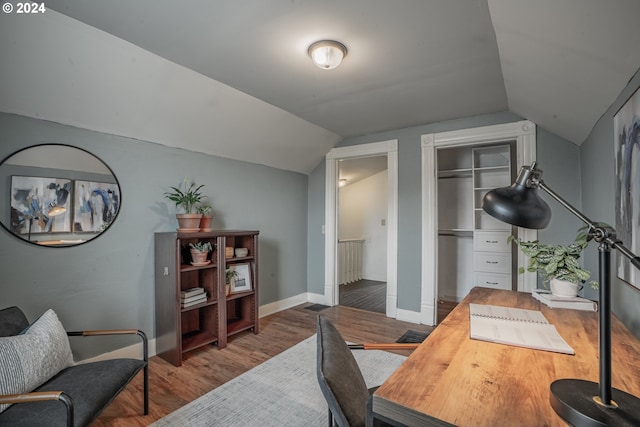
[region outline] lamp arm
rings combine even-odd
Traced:
[[[640,270],[640,257],[636,255],[623,245],[621,241],[609,238],[607,241],[611,246],[616,249],[630,260],[630,263]]]
[[[531,185],[539,187],[586,224],[590,229],[593,234],[594,239],[598,242],[605,242],[611,247],[616,249],[630,260],[631,264],[640,270],[640,258],[622,244],[622,242],[616,238],[615,230],[600,223],[596,223],[591,220],[552,190],[540,179],[533,178]]]
[[[585,223],[587,224],[590,229],[594,229],[598,228],[598,224],[591,220],[556,193],[547,186],[542,180],[539,180],[532,183],[543,190],[558,202],[564,207],[576,216]]]

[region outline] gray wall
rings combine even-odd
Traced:
[[[582,196],[583,200],[584,213],[594,221],[601,221],[615,226],[615,196],[614,141],[613,116],[640,85],[640,72],[638,72],[599,120],[587,139],[581,147],[581,156],[583,192]],[[640,291],[617,278],[616,271],[616,253],[612,250],[612,310],[636,336],[640,338]],[[597,278],[598,266],[597,244],[591,244],[585,256],[585,265]],[[596,291],[589,291],[593,298],[597,298]]]
[[[420,310],[421,272],[421,149],[420,135],[425,134],[513,122],[523,119],[511,113],[505,112],[461,119],[390,131],[346,139],[337,146],[345,146],[376,142],[392,139],[398,139],[398,246],[398,308],[416,312]],[[572,171],[579,170],[579,149],[573,144],[537,127],[538,161],[545,172],[545,178],[549,183],[557,181],[561,182],[559,192],[571,194],[571,201],[579,206],[580,184],[579,175],[565,172],[567,167]],[[325,163],[321,162],[309,177],[309,196],[308,251],[310,260],[308,270],[308,284],[309,292],[322,294],[324,290],[324,237],[321,233],[321,228],[324,223],[324,195]],[[560,240],[568,243],[574,240],[576,229],[580,226],[568,213],[555,211],[551,225],[539,234],[540,239]]]
[[[579,147],[568,141],[537,126],[537,165],[543,172],[543,181],[553,190],[575,207],[580,209],[582,204],[581,197],[580,170],[580,158]],[[574,241],[578,230],[583,224],[556,201],[542,191],[538,191],[542,198],[549,204],[552,214],[551,222],[547,228],[539,231],[538,236],[539,240],[548,244],[569,244]]]
[[[306,175],[177,149],[10,114],[0,114],[0,160],[19,149],[38,143],[64,143],[80,147],[96,155],[112,168],[121,185],[122,195],[122,208],[114,224],[105,234],[86,244],[71,248],[44,248],[29,244],[11,235],[4,228],[0,232],[0,307],[19,305],[32,321],[49,307],[54,308],[67,330],[75,329],[137,327],[154,336],[154,270],[153,233],[174,230],[177,226],[173,204],[162,196],[169,186],[178,186],[185,176],[205,185],[204,190],[214,208],[214,229],[260,229],[260,305],[277,301],[306,292],[306,277],[307,199],[308,179]],[[94,342],[74,344],[77,359],[85,358],[122,345],[122,341],[115,340],[106,345]]]

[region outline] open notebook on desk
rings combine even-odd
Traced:
[[[554,326],[549,323],[540,311],[470,303],[470,335],[473,339],[540,350],[571,354],[575,354],[574,350],[569,346],[559,334]]]

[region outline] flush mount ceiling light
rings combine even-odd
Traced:
[[[332,69],[338,67],[347,53],[347,48],[343,44],[336,41],[328,40],[324,40],[313,43],[309,46],[308,53],[315,65],[322,69]]]

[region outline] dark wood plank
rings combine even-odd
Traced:
[[[445,300],[439,300],[438,303],[438,322],[436,323],[440,324],[457,305],[457,304],[458,303]]]
[[[386,282],[383,282],[363,279],[352,283],[339,285],[339,301],[340,305],[381,313],[386,313],[386,290],[387,292]]]
[[[120,394],[95,422],[92,426],[146,426],[294,345],[315,333],[317,315],[326,316],[335,324],[346,340],[356,343],[374,342],[383,343],[394,342],[409,329],[426,332],[431,331],[431,327],[394,320],[381,314],[342,306],[331,307],[318,312],[303,308],[311,304],[304,304],[260,319],[260,334],[256,335],[249,331],[230,337],[227,347],[222,350],[209,345],[185,354],[182,366],[177,367],[156,356],[150,359],[150,410],[148,416],[142,416],[142,377],[138,377]],[[408,355],[411,351],[397,350],[398,354]]]

